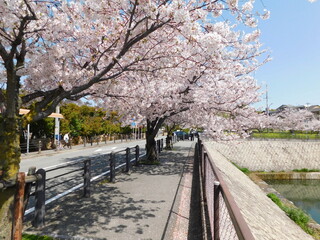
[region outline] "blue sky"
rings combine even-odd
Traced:
[[[256,0],[256,7],[263,8],[262,3],[271,13],[271,18],[265,21],[260,20],[259,24],[262,34],[260,42],[264,44],[264,48],[268,49],[273,60],[269,62],[256,71],[255,76],[261,86],[262,83],[264,90],[266,84],[268,84],[269,102],[271,108],[276,108],[283,104],[300,105],[306,105],[307,103],[313,105],[320,105],[320,0],[316,2],[311,3],[306,0]],[[265,98],[261,102],[255,105],[255,107],[265,108]]]

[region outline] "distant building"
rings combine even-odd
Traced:
[[[316,119],[320,120],[320,105],[313,105],[309,107],[308,106],[308,110],[312,112],[314,115]]]

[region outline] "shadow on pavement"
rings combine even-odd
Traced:
[[[68,238],[113,239],[149,239],[158,239],[156,233],[159,230],[158,237],[162,234],[166,221],[179,180],[183,172],[184,166],[188,157],[185,153],[190,151],[191,147],[178,147],[173,151],[163,151],[160,156],[161,165],[140,165],[133,168],[129,174],[125,173],[117,173],[116,178],[116,184],[110,183],[106,180],[92,184],[91,198],[82,198],[82,191],[78,191],[58,200],[51,205],[47,206],[46,215],[46,226],[38,229],[32,228],[29,220],[26,224],[25,232],[33,234],[54,236],[60,238]]]

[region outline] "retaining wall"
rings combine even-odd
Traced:
[[[245,167],[252,171],[290,171],[294,169],[300,169],[304,168],[313,169],[320,169],[320,141],[259,141],[241,140],[243,141],[221,142],[207,142],[210,146],[231,161],[242,167]]]

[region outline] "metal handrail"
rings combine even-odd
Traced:
[[[36,170],[35,167],[30,168],[28,174],[25,178],[24,185],[26,192],[25,196],[27,201],[24,204],[24,209],[26,209],[32,186],[36,188],[33,195],[35,196],[35,206],[29,209],[23,211],[25,216],[35,211],[32,223],[36,228],[44,225],[45,209],[45,205],[49,204],[66,195],[78,189],[83,187],[84,192],[83,197],[90,197],[90,183],[108,174],[110,175],[110,182],[114,181],[116,170],[125,166],[127,172],[130,171],[130,164],[134,162],[138,164],[140,158],[146,155],[144,154],[140,155],[139,145],[134,146],[136,147],[128,147],[103,155],[108,157],[105,163],[110,162],[109,166],[109,170],[103,172],[96,176],[91,177],[91,162],[98,160],[97,156],[84,158],[77,160],[59,164],[54,166]],[[46,190],[62,185],[63,183],[70,182],[76,178],[73,177],[62,182],[56,183],[52,186],[46,187],[46,182],[50,181],[69,174],[81,171],[85,172],[82,174],[83,182],[54,196],[47,200],[46,199]],[[79,164],[85,164],[79,168],[73,169],[65,173],[60,174],[51,178],[46,178],[46,173],[54,171],[62,168],[66,168]],[[22,180],[12,179],[8,181],[0,181],[0,190],[5,188],[17,186]],[[125,163],[122,163],[115,158],[115,154],[122,153],[120,152],[125,152]],[[159,154],[163,147],[163,141],[158,140]],[[135,149],[134,153],[132,153],[135,157],[130,156],[131,149]]]
[[[234,227],[239,240],[253,240],[255,239],[249,227],[244,219],[242,214],[241,214],[240,210],[235,201],[229,190],[227,185],[223,179],[222,175],[217,167],[214,163],[213,158],[209,152],[207,148],[200,143],[198,147],[201,147],[201,151],[205,151],[204,158],[208,158],[209,165],[212,171],[216,177],[220,185],[219,189],[224,201],[229,214],[231,220]]]

